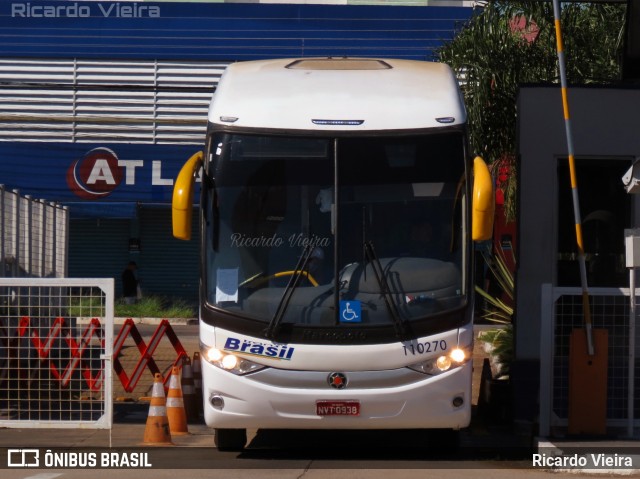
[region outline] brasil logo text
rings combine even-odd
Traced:
[[[242,340],[238,338],[228,337],[225,342],[224,349],[226,351],[242,353],[274,359],[289,360],[292,358],[295,349],[285,344],[279,344],[273,343],[267,344],[255,341],[245,340],[247,339]]]

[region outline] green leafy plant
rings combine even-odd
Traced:
[[[512,246],[509,242],[506,250],[501,246],[495,247],[493,252],[486,250],[482,251],[482,255],[491,277],[495,280],[499,295],[493,295],[476,284],[475,291],[485,299],[487,305],[482,314],[482,318],[488,321],[500,324],[499,328],[483,331],[479,334],[478,339],[484,344],[485,350],[489,355],[492,368],[492,374],[495,379],[504,379],[509,377],[510,365],[514,358],[514,349],[512,319],[514,310],[511,304],[514,298],[515,284],[514,276],[508,264],[507,254],[511,260],[511,264],[515,265],[515,259]]]
[[[120,317],[146,317],[169,318],[192,318],[197,317],[195,307],[182,299],[169,299],[158,296],[145,296],[137,302],[133,304],[127,304],[120,300],[115,303],[115,316]]]
[[[89,295],[90,296],[78,296],[74,297],[69,301],[68,312],[69,317],[99,317],[105,314],[104,302],[102,298]]]
[[[492,375],[494,379],[505,379],[509,377],[510,371],[510,366],[514,359],[513,336],[513,332],[512,325],[508,325],[504,327],[483,331],[479,334],[478,339],[484,344],[486,352],[489,354],[492,371]]]
[[[511,324],[514,310],[511,304],[514,298],[515,284],[513,273],[508,267],[506,253],[503,247],[497,247],[493,253],[486,251],[482,251],[482,256],[491,276],[496,282],[501,295],[497,296],[491,294],[476,284],[475,289],[476,293],[483,297],[490,307],[484,310],[481,317],[491,322],[506,324]],[[515,265],[515,259],[511,245],[509,244],[509,250],[512,261],[510,262]],[[505,299],[500,296],[504,295]]]
[[[180,298],[167,298],[160,296],[145,296],[134,304],[127,304],[122,300],[117,300],[114,305],[114,315],[117,317],[133,317],[176,318],[197,318],[196,309],[194,305]],[[68,311],[68,316],[73,317],[97,317],[104,316],[105,312],[104,304],[102,298],[93,296],[79,296],[74,298],[69,302]]]
[[[511,171],[504,189],[505,197],[505,213],[508,221],[515,221],[515,179],[517,99],[519,85],[529,83],[559,83],[554,15],[552,3],[528,0],[497,0],[486,2],[452,39],[441,47],[438,52],[440,61],[449,64],[460,78],[467,111],[472,152],[483,156],[487,163],[500,161],[510,165]],[[562,3],[561,21],[566,62],[567,77],[570,84],[605,84],[619,79],[621,75],[620,61],[625,19],[626,5],[600,2],[584,3]]]

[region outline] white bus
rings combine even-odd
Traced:
[[[247,428],[342,429],[464,428],[470,423],[473,331],[472,241],[491,237],[494,202],[491,177],[483,161],[468,154],[465,111],[454,73],[444,64],[401,60],[356,58],[306,58],[243,62],[229,66],[221,78],[210,107],[205,151],[188,159],[175,182],[173,202],[173,227],[176,238],[190,239],[195,176],[201,175],[200,221],[201,249],[200,333],[205,419],[215,430],[216,445],[223,450],[244,448]]]

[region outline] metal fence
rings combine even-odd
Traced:
[[[37,277],[58,278],[65,277],[67,273],[68,225],[69,218],[67,207],[26,196],[20,196],[17,191],[8,191],[0,184],[0,277]]]
[[[114,279],[72,279],[0,278],[0,427],[110,428],[112,424],[112,368]]]
[[[630,321],[632,314],[628,288],[592,288],[589,292],[593,329],[606,329],[608,333],[606,424],[611,433],[618,431],[620,435],[627,435],[640,425],[640,402],[635,400],[640,397],[640,368],[635,359],[640,357],[640,341],[634,324],[637,318]],[[546,283],[542,288],[540,419],[540,436],[565,435],[568,424],[569,392],[569,340],[572,330],[583,327],[583,313],[582,292],[580,288],[555,287]],[[636,290],[634,301],[637,306],[640,290]]]

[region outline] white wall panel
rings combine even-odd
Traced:
[[[199,144],[204,141],[208,106],[220,76],[226,67],[226,63],[150,61],[44,60],[0,59],[0,141],[42,141],[87,142],[101,141],[137,143]]]

